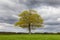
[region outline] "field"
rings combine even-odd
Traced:
[[[11,35],[7,34],[9,35],[5,34],[0,34],[0,40],[60,40],[60,35],[58,34],[30,34],[32,35],[26,34],[9,34]]]

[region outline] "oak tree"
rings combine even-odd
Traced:
[[[29,32],[30,35],[31,33],[31,29],[33,29],[35,27],[42,27],[43,23],[43,17],[42,19],[41,15],[38,14],[37,11],[33,10],[26,10],[22,12],[18,15],[19,17],[18,22],[15,23],[15,26],[18,26],[24,28],[28,28]]]

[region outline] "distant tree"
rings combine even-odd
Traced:
[[[42,27],[43,21],[42,17],[38,14],[37,15],[37,11],[33,10],[27,10],[25,11],[24,11],[18,15],[19,17],[19,21],[15,23],[15,26],[23,27],[24,28],[28,28],[29,32],[30,35],[31,33],[31,29],[33,29],[35,27]]]

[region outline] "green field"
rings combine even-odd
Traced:
[[[15,34],[5,35],[1,34],[3,35],[0,34],[0,40],[60,40],[60,35],[58,34],[34,34],[30,35],[26,34]]]

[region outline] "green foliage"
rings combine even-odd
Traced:
[[[35,10],[31,10],[27,11],[28,10],[24,11],[18,15],[20,17],[18,22],[15,23],[15,26],[25,27],[29,27],[29,23],[31,27],[41,27],[43,23],[43,21],[42,17],[38,14],[37,13]]]

